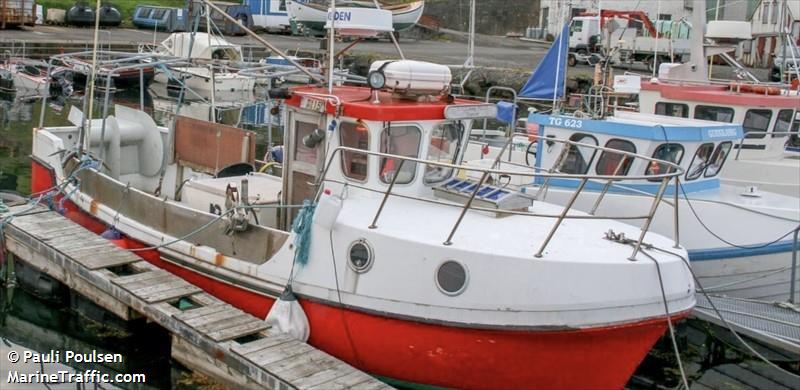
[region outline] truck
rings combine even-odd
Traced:
[[[690,52],[689,35],[692,27],[685,21],[658,21],[654,23],[642,11],[625,11],[603,10],[599,16],[595,13],[583,13],[573,18],[570,27],[568,65],[573,66],[579,63],[593,64],[602,60],[608,55],[612,55],[611,62],[615,64],[626,64],[643,63],[650,72],[661,63],[670,62],[685,62]],[[600,25],[604,27],[601,32]]]

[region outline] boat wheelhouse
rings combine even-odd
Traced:
[[[721,178],[721,182],[742,187],[754,186],[767,191],[776,192],[800,198],[800,157],[795,153],[787,152],[786,147],[791,137],[797,137],[800,126],[800,94],[796,91],[775,86],[740,83],[720,85],[673,82],[663,78],[658,80],[642,82],[639,94],[639,112],[679,117],[742,124],[745,137],[734,142],[734,155]]]
[[[569,174],[615,174],[632,178],[619,180],[588,181],[581,187],[585,189],[577,199],[571,199],[580,182],[574,179],[555,179],[537,178],[529,190],[537,194],[537,199],[563,204],[573,200],[575,208],[597,215],[618,214],[626,210],[635,214],[648,210],[657,190],[663,186],[668,207],[659,208],[651,226],[654,231],[673,238],[688,250],[693,268],[706,291],[748,298],[783,300],[788,299],[791,282],[791,256],[793,245],[791,234],[800,224],[800,205],[797,198],[763,191],[754,187],[747,188],[725,185],[720,179],[735,157],[735,146],[744,134],[741,125],[629,112],[616,112],[613,117],[594,119],[560,115],[531,114],[528,122],[538,124],[541,137],[537,146],[536,169]],[[637,183],[632,179],[661,174],[670,169],[663,164],[630,159],[632,153],[678,164],[685,172],[669,184],[657,179]],[[573,142],[568,146],[558,144],[557,140]],[[607,149],[601,151],[594,150],[599,145]],[[677,227],[673,224],[675,217],[680,221]]]
[[[584,387],[621,388],[667,326],[667,321],[685,317],[694,305],[694,285],[681,249],[672,249],[678,256],[658,252],[617,237],[645,237],[646,230],[531,199],[503,184],[504,178],[518,176],[517,172],[469,167],[459,164],[474,120],[495,116],[495,106],[453,99],[429,79],[410,82],[408,86],[423,86],[424,93],[412,88],[394,90],[344,86],[325,89],[311,86],[279,91],[273,95],[285,99],[285,153],[281,178],[241,170],[253,163],[254,133],[207,122],[178,118],[173,131],[156,126],[143,112],[120,106],[105,120],[93,120],[85,131],[76,126],[37,129],[34,136],[33,191],[46,193],[56,185],[63,189],[65,215],[100,233],[111,227],[123,236],[117,242],[128,247],[159,247],[135,252],[149,261],[178,275],[246,311],[263,318],[288,284],[308,317],[310,344],[375,375],[405,383],[457,388]],[[93,155],[105,157],[101,167],[88,158],[61,160],[62,152],[81,148],[81,141]],[[648,244],[668,249],[673,242],[657,234],[646,234]],[[465,171],[481,172],[481,180],[471,181]],[[75,123],[85,123],[76,109],[70,116]],[[659,175],[668,180],[676,173]]]

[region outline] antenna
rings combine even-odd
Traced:
[[[335,0],[330,0],[330,10],[328,16],[330,19],[330,26],[328,40],[328,63],[328,93],[333,94],[334,66],[335,59],[334,57],[335,53],[334,48],[335,35],[336,7]]]

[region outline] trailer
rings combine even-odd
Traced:
[[[674,62],[684,62],[690,53],[691,43],[688,38],[692,27],[685,21],[658,21],[654,24],[642,11],[624,11],[604,10],[599,18],[597,14],[585,13],[574,17],[570,28],[568,64],[572,67],[578,63],[593,64],[602,60],[608,55],[613,55],[610,59],[613,64],[624,64],[631,65],[635,63],[644,64],[650,72],[661,63]],[[601,32],[600,25],[604,27]]]
[[[0,0],[0,29],[4,29],[12,27],[29,26],[33,26],[36,21],[36,5],[34,0]]]

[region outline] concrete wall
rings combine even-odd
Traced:
[[[481,34],[502,35],[511,32],[524,33],[526,28],[538,25],[539,17],[539,0],[476,0],[476,31]],[[464,31],[468,31],[470,11],[470,0],[427,0],[425,4],[425,15],[437,19],[442,28]]]

